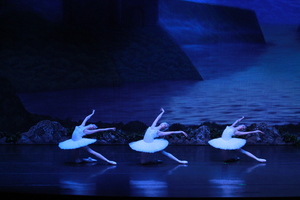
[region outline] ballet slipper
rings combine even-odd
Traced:
[[[262,162],[266,162],[266,159],[264,159],[258,158],[257,161]]]
[[[181,160],[183,161],[177,161],[181,164],[188,164],[188,161],[187,161]]]
[[[115,165],[118,164],[114,161],[106,161],[110,164]]]
[[[78,164],[83,162],[83,160],[79,158],[75,160],[75,163]]]
[[[86,158],[81,159],[85,162],[89,162],[87,163],[93,162],[97,162],[97,160],[90,157]]]

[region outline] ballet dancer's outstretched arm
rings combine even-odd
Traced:
[[[156,118],[152,124],[151,127],[155,127],[160,119],[164,113],[165,112],[163,108],[159,109],[161,110],[161,112]]]
[[[242,116],[242,117],[235,121],[231,126],[233,127],[237,125],[240,121],[244,119],[244,116]]]
[[[93,134],[97,132],[107,131],[110,130],[114,131],[117,129],[114,127],[110,128],[106,128],[96,129],[90,128],[92,129],[87,128],[82,131],[86,134]],[[95,126],[93,125],[92,125],[90,126]]]
[[[85,126],[87,121],[91,118],[95,111],[94,109],[93,109],[91,114],[87,116],[86,117],[83,121],[81,125],[79,126]]]
[[[165,136],[173,134],[178,134],[182,133],[183,134],[187,137],[189,136],[183,131],[168,131],[162,132],[164,131],[159,131],[158,134],[158,136]]]
[[[234,134],[237,135],[245,135],[253,133],[260,133],[264,134],[265,133],[259,130],[255,130],[256,131],[241,132],[243,131],[235,131]]]

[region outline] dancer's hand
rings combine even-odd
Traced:
[[[163,108],[160,109],[161,112],[165,112]]]
[[[117,129],[114,127],[112,128],[110,128],[110,130],[115,131]]]
[[[180,132],[186,136],[184,137],[188,137],[188,135],[183,131]]]
[[[256,133],[260,133],[263,134],[265,133],[259,130],[256,130]]]

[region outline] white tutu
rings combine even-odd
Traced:
[[[246,144],[246,140],[245,139],[235,138],[231,138],[227,140],[226,140],[222,138],[215,138],[217,139],[213,139],[207,142],[214,147],[220,149],[229,150],[233,150],[238,149],[242,147]]]
[[[143,140],[141,140],[129,143],[129,145],[132,149],[136,151],[148,153],[152,153],[160,151],[164,149],[168,146],[169,142],[167,140],[163,139],[154,139],[152,142],[148,143]]]
[[[96,139],[82,138],[79,140],[75,141],[71,139],[69,139],[60,143],[59,144],[58,146],[62,149],[74,149],[89,145],[90,144],[91,144],[97,141]]]

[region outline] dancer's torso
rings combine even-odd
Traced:
[[[143,140],[148,143],[152,142],[154,139],[154,138],[158,137],[158,130],[154,128],[150,127],[147,128],[149,129],[147,129],[145,134]]]

